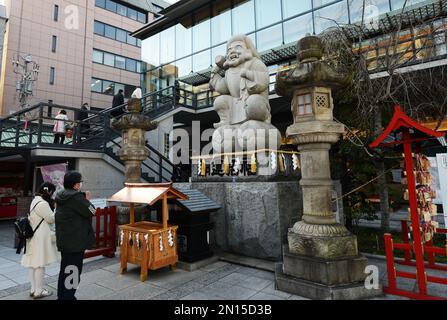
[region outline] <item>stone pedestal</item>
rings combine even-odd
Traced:
[[[211,214],[211,220],[214,224],[214,229],[210,231],[210,245],[216,249],[251,257],[276,261],[282,261],[282,245],[287,239],[289,225],[301,217],[301,191],[296,181],[276,182],[208,182],[204,182],[176,183],[174,187],[180,189],[197,189],[222,206],[220,210]]]

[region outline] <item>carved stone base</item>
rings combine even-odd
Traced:
[[[348,258],[334,259],[325,259],[302,256],[290,253],[286,245],[283,248],[283,268],[282,270],[286,275],[305,280],[318,283],[324,285],[332,286],[337,285],[343,285],[365,281],[366,275],[364,272],[367,265],[367,259],[360,255]]]
[[[382,287],[380,285],[379,289],[366,289],[363,281],[340,285],[329,286],[290,276],[284,273],[282,269],[282,264],[277,264],[275,272],[276,289],[286,292],[311,299],[322,300],[355,300],[366,299],[376,297],[383,295]]]
[[[333,227],[333,233],[327,233],[324,235],[317,233],[311,234],[307,233],[295,233],[294,229],[289,229],[288,237],[289,249],[291,253],[304,256],[328,259],[336,259],[344,257],[352,257],[358,255],[357,241],[356,236],[350,234],[349,232],[340,234],[338,231],[342,231],[341,227],[345,227],[338,225],[329,226],[307,225],[310,226],[315,226],[316,228]]]

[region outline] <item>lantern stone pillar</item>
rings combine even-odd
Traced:
[[[299,64],[295,69],[278,73],[276,84],[277,95],[292,97],[292,110],[294,123],[287,130],[287,136],[298,145],[301,159],[302,178],[300,182],[303,193],[303,218],[288,231],[288,242],[283,249],[283,264],[278,266],[276,272],[276,283],[280,290],[315,299],[357,299],[377,295],[381,290],[367,290],[364,283],[366,276],[364,272],[367,265],[367,259],[358,253],[356,236],[352,235],[345,226],[337,223],[335,215],[332,211],[332,185],[329,154],[331,146],[339,140],[344,131],[344,125],[333,121],[333,107],[332,90],[343,86],[347,81],[344,77],[338,74],[322,60],[323,54],[323,45],[317,36],[307,36],[298,42],[297,48]]]
[[[112,128],[122,131],[122,137],[121,148],[117,154],[125,164],[125,183],[141,183],[142,162],[149,157],[150,153],[146,146],[146,140],[145,135],[147,131],[155,130],[159,124],[152,121],[142,113],[141,96],[136,90],[128,102],[127,108],[128,112],[120,118],[112,123]],[[118,207],[117,212],[117,218],[118,224],[126,224],[130,222],[129,215],[129,207]],[[136,220],[142,220],[147,213],[145,206],[135,206],[135,212]]]
[[[137,98],[131,98],[128,103],[128,113],[112,123],[112,127],[122,131],[122,146],[118,154],[121,160],[123,160],[125,164],[125,183],[141,183],[141,164],[149,155],[149,151],[146,146],[145,132],[157,129],[157,123],[152,121],[146,116],[141,113],[142,108],[141,103],[141,99]]]

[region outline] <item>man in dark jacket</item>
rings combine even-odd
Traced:
[[[95,237],[90,218],[93,216],[96,210],[89,200],[90,194],[81,192],[82,184],[82,177],[79,172],[72,171],[65,173],[64,180],[64,189],[57,194],[55,199],[56,205],[55,219],[56,227],[56,241],[58,249],[61,253],[61,263],[58,284],[58,300],[76,300],[75,293],[80,281],[80,277],[82,270],[84,252],[95,244]]]
[[[82,140],[82,138],[87,139],[88,137],[90,126],[88,122],[86,120],[89,116],[89,107],[88,103],[84,103],[81,108],[76,114],[76,118],[75,119],[78,123],[78,125],[79,135],[77,135],[79,144]]]
[[[112,108],[112,109],[119,106],[123,106],[125,104],[123,92],[124,92],[121,88],[118,93],[113,97]],[[111,112],[111,116],[115,118],[121,116],[124,112],[123,107],[115,109]]]

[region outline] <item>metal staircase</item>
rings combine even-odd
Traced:
[[[52,131],[56,113],[62,109],[66,110],[70,119],[74,119],[79,109],[50,103],[40,103],[29,108],[22,110],[0,120],[0,157],[9,155],[11,151],[18,152],[38,148],[61,149],[69,150],[102,152],[123,165],[124,164],[116,153],[120,150],[121,134],[109,126],[113,117],[111,113],[115,110],[125,107],[124,105],[99,112],[93,110],[89,111],[90,117],[82,121],[71,120],[67,121],[67,125],[73,128],[73,138],[67,138],[63,145],[53,143],[53,135]],[[174,177],[177,171],[174,165],[157,150],[146,143],[146,147],[150,150],[150,155],[142,164],[142,178],[148,182],[168,182]],[[158,109],[150,105],[155,102],[159,103],[160,99],[152,99],[150,94],[143,97],[146,115]]]

